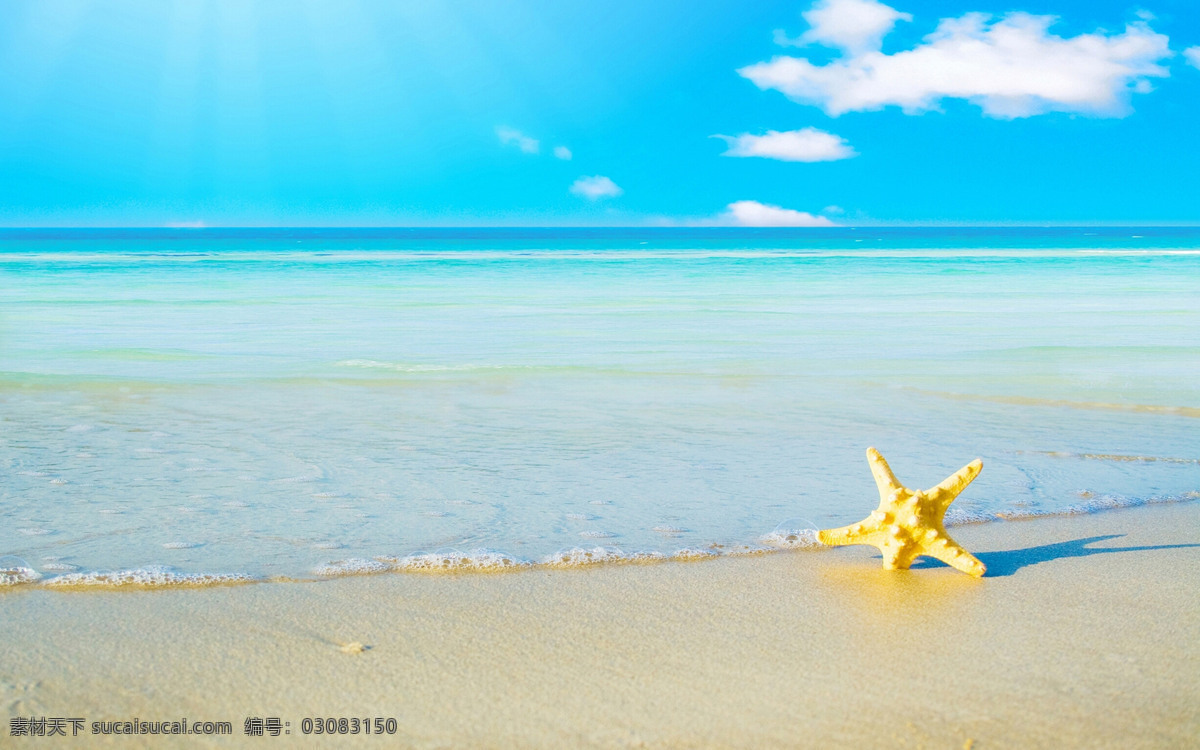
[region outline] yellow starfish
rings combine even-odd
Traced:
[[[875,448],[868,448],[867,455],[881,498],[878,509],[861,522],[837,529],[818,531],[818,538],[825,545],[836,546],[861,544],[878,547],[883,554],[883,564],[886,569],[908,569],[913,561],[920,555],[933,557],[969,575],[980,577],[987,571],[985,565],[950,538],[943,526],[943,515],[956,497],[982,470],[982,460],[976,459],[933,488],[914,492],[900,484],[885,460]]]

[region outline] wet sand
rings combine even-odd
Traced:
[[[450,747],[974,747],[1194,747],[1200,724],[1200,501],[1073,516],[957,527],[951,533],[989,566],[980,581],[933,562],[906,572],[885,572],[869,548],[793,552],[700,562],[460,575],[389,574],[313,583],[277,583],[189,590],[80,592],[27,589],[0,594],[0,703],[5,719],[0,746],[267,747]],[[90,736],[91,721],[186,718],[190,721],[229,721],[231,737]],[[304,717],[392,717],[398,727],[395,736],[303,737]],[[86,717],[85,738],[11,738],[10,717]],[[278,717],[292,734],[285,738],[243,736],[246,717]]]

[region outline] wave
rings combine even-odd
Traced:
[[[418,364],[382,361],[366,359],[352,359],[335,362],[334,366],[367,369],[379,369],[399,372],[414,373],[449,372],[467,372],[493,370],[522,370],[539,369],[530,365],[492,365],[480,364],[448,365]]]
[[[376,559],[390,563],[395,570],[420,573],[455,572],[471,571],[478,572],[496,572],[520,569],[530,566],[528,562],[503,553],[481,548],[467,552],[452,551],[421,554],[399,557],[381,557]]]
[[[1076,453],[1052,451],[1030,451],[1022,453],[1027,453],[1057,458],[1074,458],[1090,460],[1098,460],[1118,462],[1145,463],[1200,464],[1200,459],[1138,455],[1120,454]]]
[[[1082,255],[1140,256],[1153,255],[1158,256],[1187,255],[1200,255],[1200,250],[1179,248],[1156,248],[1152,249],[1085,249],[1077,250],[1076,253]],[[1142,236],[1133,236],[1138,239]]]
[[[1200,499],[1200,492],[1193,491],[1178,495],[1155,497],[1124,497],[1108,495],[1096,496],[1086,502],[1053,509],[1026,508],[1000,511],[992,513],[988,512],[951,509],[945,514],[945,526],[954,526],[1001,521],[1015,521],[1039,518],[1084,515],[1109,510],[1125,509],[1150,505],[1177,503]]]
[[[810,528],[798,529],[778,529],[760,537],[760,542],[782,549],[806,549],[823,547],[817,536],[818,530]]]
[[[366,575],[380,573],[390,570],[390,566],[383,562],[379,561],[360,558],[349,558],[320,565],[313,569],[313,574],[323,577],[334,577],[354,575]]]
[[[640,260],[677,261],[720,259],[770,259],[887,258],[915,259],[932,258],[1086,258],[1096,256],[1200,256],[1193,237],[1149,237],[1140,234],[1110,237],[1077,246],[1055,243],[1033,246],[1001,241],[990,247],[976,238],[970,246],[931,244],[932,238],[904,237],[885,230],[855,231],[823,246],[812,244],[812,234],[803,240],[803,248],[760,235],[751,242],[740,241],[734,246],[714,246],[712,242],[671,240],[671,246],[646,247],[644,242],[605,241],[608,247],[562,247],[562,241],[522,242],[520,247],[459,248],[445,249],[436,244],[403,248],[324,245],[321,249],[272,248],[268,249],[225,249],[211,246],[203,251],[162,252],[156,249],[105,250],[75,249],[42,249],[10,250],[0,253],[0,267],[84,265],[93,268],[118,268],[129,265],[157,267],[186,265],[202,267],[215,264],[335,266],[351,264],[469,262],[485,261],[536,263],[559,260],[604,262]],[[1104,247],[1099,243],[1140,239],[1130,247]]]
[[[13,556],[0,557],[0,587],[14,586],[31,583],[40,580],[42,576],[23,559]]]
[[[467,551],[452,550],[408,555],[342,559],[316,566],[310,573],[318,579],[391,573],[446,574],[516,572],[537,569],[574,569],[611,565],[701,561],[791,551],[809,551],[825,549],[814,528],[779,528],[758,538],[759,545],[739,544],[681,548],[669,554],[653,550],[625,551],[617,547],[569,547],[533,561],[485,548]],[[71,572],[46,578],[18,557],[0,558],[0,589],[34,586],[58,589],[147,589],[198,588],[267,582],[307,580],[302,578],[278,577],[268,579],[233,573],[182,573],[163,565],[112,571]],[[1056,509],[1016,509],[993,512],[951,509],[945,515],[945,526],[952,527],[976,524],[1074,516],[1153,505],[1187,502],[1200,499],[1200,490],[1177,495],[1148,497],[1088,496],[1087,501]],[[74,565],[43,565],[43,570],[69,570]]]
[[[1037,397],[992,395],[971,394],[906,387],[901,388],[905,390],[950,400],[973,401],[1029,406],[1065,407],[1075,409],[1159,414],[1200,418],[1200,408],[1185,406],[1078,401]]]
[[[238,574],[206,573],[182,573],[165,566],[149,566],[140,568],[111,571],[96,571],[64,574],[45,580],[41,585],[46,587],[66,589],[122,588],[145,589],[178,588],[194,588],[245,584],[257,581],[254,577]]]

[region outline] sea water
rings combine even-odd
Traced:
[[[1195,497],[1200,483],[1200,231],[1195,229],[1065,229],[573,230],[6,230],[0,234],[0,559],[5,583],[180,584],[407,570],[495,569],[702,557],[813,543],[810,529],[857,521],[879,501],[863,452],[875,445],[909,487],[930,487],[978,456],[985,470],[951,508],[956,522],[1071,512]]]

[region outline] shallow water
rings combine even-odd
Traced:
[[[735,232],[711,230],[3,232],[0,242],[0,555],[14,555],[46,579],[96,571],[140,571],[167,583],[195,574],[307,577],[393,567],[502,566],[546,559],[579,563],[643,553],[750,551],[774,531],[836,525],[864,516],[878,500],[862,451],[876,445],[906,484],[930,486],[979,455],[985,471],[954,505],[961,521],[1184,498],[1200,489],[1200,231],[1104,229],[1086,230],[851,230]]]

